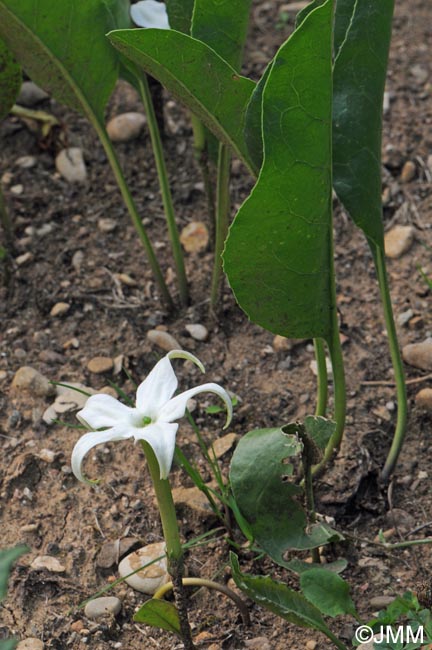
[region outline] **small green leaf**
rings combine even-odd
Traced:
[[[0,39],[0,121],[7,115],[14,104],[20,90],[22,79],[21,69],[14,59],[4,42]]]
[[[109,33],[108,37],[114,46],[125,56],[161,82],[167,89],[183,103],[224,143],[232,147],[248,166],[254,167],[249,159],[243,132],[247,105],[255,85],[251,80],[241,76],[213,50],[204,43],[174,30],[143,29],[139,30],[120,30]]]
[[[0,601],[7,595],[7,585],[9,576],[12,566],[16,560],[24,554],[29,552],[29,548],[25,546],[16,546],[18,547],[0,551]]]
[[[300,626],[321,631],[326,634],[331,633],[324,621],[318,609],[304,598],[304,596],[288,588],[285,584],[275,581],[267,576],[252,576],[241,573],[237,557],[231,552],[230,557],[233,579],[238,587],[257,603],[288,621]]]
[[[294,558],[288,562],[284,565],[290,570],[299,575],[306,572],[316,568],[322,568],[322,565],[315,563],[309,563],[301,561],[297,558]],[[326,564],[325,567],[327,571],[331,571],[338,574],[345,570],[348,564],[347,560],[342,558]]]
[[[304,423],[305,431],[307,435],[315,444],[319,449],[324,450],[328,443],[336,428],[336,423],[321,416],[306,416]]]
[[[142,623],[165,630],[169,631],[177,635],[181,636],[180,623],[178,613],[176,608],[173,604],[161,599],[154,599],[154,598],[145,602],[143,606],[136,612],[133,618],[134,622]]]
[[[315,568],[301,574],[300,579],[300,585],[304,596],[324,614],[333,617],[344,614],[350,614],[357,617],[357,613],[353,602],[349,594],[350,588],[348,583],[335,573],[327,570],[326,568]]]
[[[291,424],[281,428],[257,430],[248,433],[241,439],[233,455],[230,471],[230,480],[235,500],[240,511],[246,520],[257,543],[276,562],[283,566],[287,565],[284,555],[289,549],[310,549],[342,537],[325,524],[319,523],[308,525],[307,518],[301,503],[302,489],[289,480],[293,474],[293,465],[287,460],[301,455],[303,445],[298,436],[299,424]]]

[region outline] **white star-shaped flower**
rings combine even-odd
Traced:
[[[221,397],[225,404],[227,412],[225,428],[229,425],[232,415],[232,402],[227,392],[216,383],[206,383],[190,389],[173,397],[178,385],[170,360],[174,358],[182,358],[192,361],[204,372],[203,364],[193,355],[185,351],[175,350],[170,352],[158,362],[144,381],[139,385],[136,395],[136,407],[131,407],[106,394],[97,394],[89,397],[84,407],[77,415],[78,419],[92,431],[83,435],[76,444],[72,453],[71,466],[76,477],[81,481],[89,482],[82,473],[82,463],[88,451],[98,444],[130,438],[136,440],[145,440],[152,448],[159,463],[161,479],[166,479],[170,470],[174,454],[176,433],[179,425],[173,421],[184,416],[188,400],[199,393],[209,391]]]
[[[132,21],[139,27],[166,29],[170,29],[167,11],[165,3],[154,0],[142,0],[131,6],[130,13]]]

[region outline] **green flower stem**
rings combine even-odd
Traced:
[[[315,414],[317,416],[321,416],[325,417],[327,408],[328,390],[328,383],[325,348],[325,343],[323,339],[317,338],[314,341],[314,346],[317,365],[318,382],[317,391],[317,404]]]
[[[406,387],[403,364],[398,343],[397,334],[394,320],[387,273],[385,263],[383,248],[375,245],[374,252],[374,258],[378,279],[390,349],[390,353],[394,370],[398,405],[396,429],[394,435],[391,447],[381,474],[381,479],[386,482],[394,470],[403,444],[406,433],[408,408]]]
[[[250,619],[248,609],[245,603],[237,594],[227,587],[213,581],[196,577],[192,577],[188,578],[183,578],[183,586],[191,586],[206,587],[221,592],[233,600],[239,609],[242,620],[245,625],[250,625]],[[165,595],[167,593],[173,589],[173,583],[169,582],[164,585],[155,593],[153,597],[161,600]]]
[[[182,306],[187,306],[189,299],[188,288],[185,270],[184,259],[175,218],[172,197],[167,172],[161,139],[151,95],[146,75],[140,75],[137,79],[139,87],[141,99],[143,103],[147,117],[148,124],[156,165],[169,234],[176,268],[177,278],[181,302]]]
[[[218,165],[216,199],[216,231],[215,254],[212,281],[210,305],[213,311],[216,307],[219,296],[219,290],[222,273],[222,254],[226,238],[228,233],[229,221],[230,200],[229,189],[231,158],[231,153],[225,145],[219,144],[219,150]]]
[[[181,543],[170,483],[168,479],[161,479],[159,464],[151,446],[147,442],[142,440],[141,443],[147,462],[155,491],[161,519],[166,548],[169,572],[172,578],[174,597],[180,621],[180,628],[185,650],[195,650],[192,638],[183,586],[183,551]]]
[[[125,203],[134,226],[147,255],[152,270],[162,295],[163,300],[170,311],[174,310],[175,306],[167,286],[149,238],[140,218],[116,154],[108,135],[103,125],[97,120],[92,120],[92,123],[96,130],[104,149]]]
[[[304,477],[304,485],[306,500],[306,506],[308,521],[309,525],[316,523],[316,516],[313,486],[312,470],[313,460],[313,450],[310,442],[306,435],[302,435],[303,444],[302,461]],[[311,558],[314,563],[320,563],[320,556],[318,547],[311,549]]]
[[[215,234],[215,223],[216,219],[215,208],[215,199],[213,185],[210,173],[208,152],[206,136],[206,130],[203,124],[195,115],[191,114],[191,122],[193,131],[194,145],[194,153],[196,161],[200,167],[204,185],[204,189],[207,199],[207,207],[209,222],[209,227],[210,239],[214,244]]]
[[[339,334],[336,309],[334,309],[333,314],[334,321],[332,337],[327,343],[329,348],[332,365],[334,389],[334,419],[336,423],[336,428],[334,433],[331,437],[325,450],[323,458],[318,465],[313,468],[313,475],[317,476],[321,474],[324,467],[333,455],[334,451],[338,450],[342,440],[345,425],[346,411],[346,389],[343,359]]]

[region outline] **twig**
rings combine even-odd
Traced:
[[[372,380],[370,381],[364,381],[360,382],[360,386],[386,386],[393,387],[396,385],[394,381],[378,380]],[[432,373],[424,376],[406,380],[406,385],[412,385],[420,383],[427,380],[432,379]]]

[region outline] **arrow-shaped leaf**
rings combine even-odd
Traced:
[[[157,599],[153,598],[145,602],[139,610],[135,614],[133,618],[136,622],[145,624],[174,633],[181,636],[180,622],[177,610],[173,604],[161,599]]]
[[[243,160],[251,167],[243,132],[246,108],[255,85],[251,80],[241,76],[213,50],[204,43],[174,30],[142,29],[144,30],[118,30],[107,35],[112,43],[121,53],[160,81],[166,88],[192,111],[222,142],[232,147]]]

